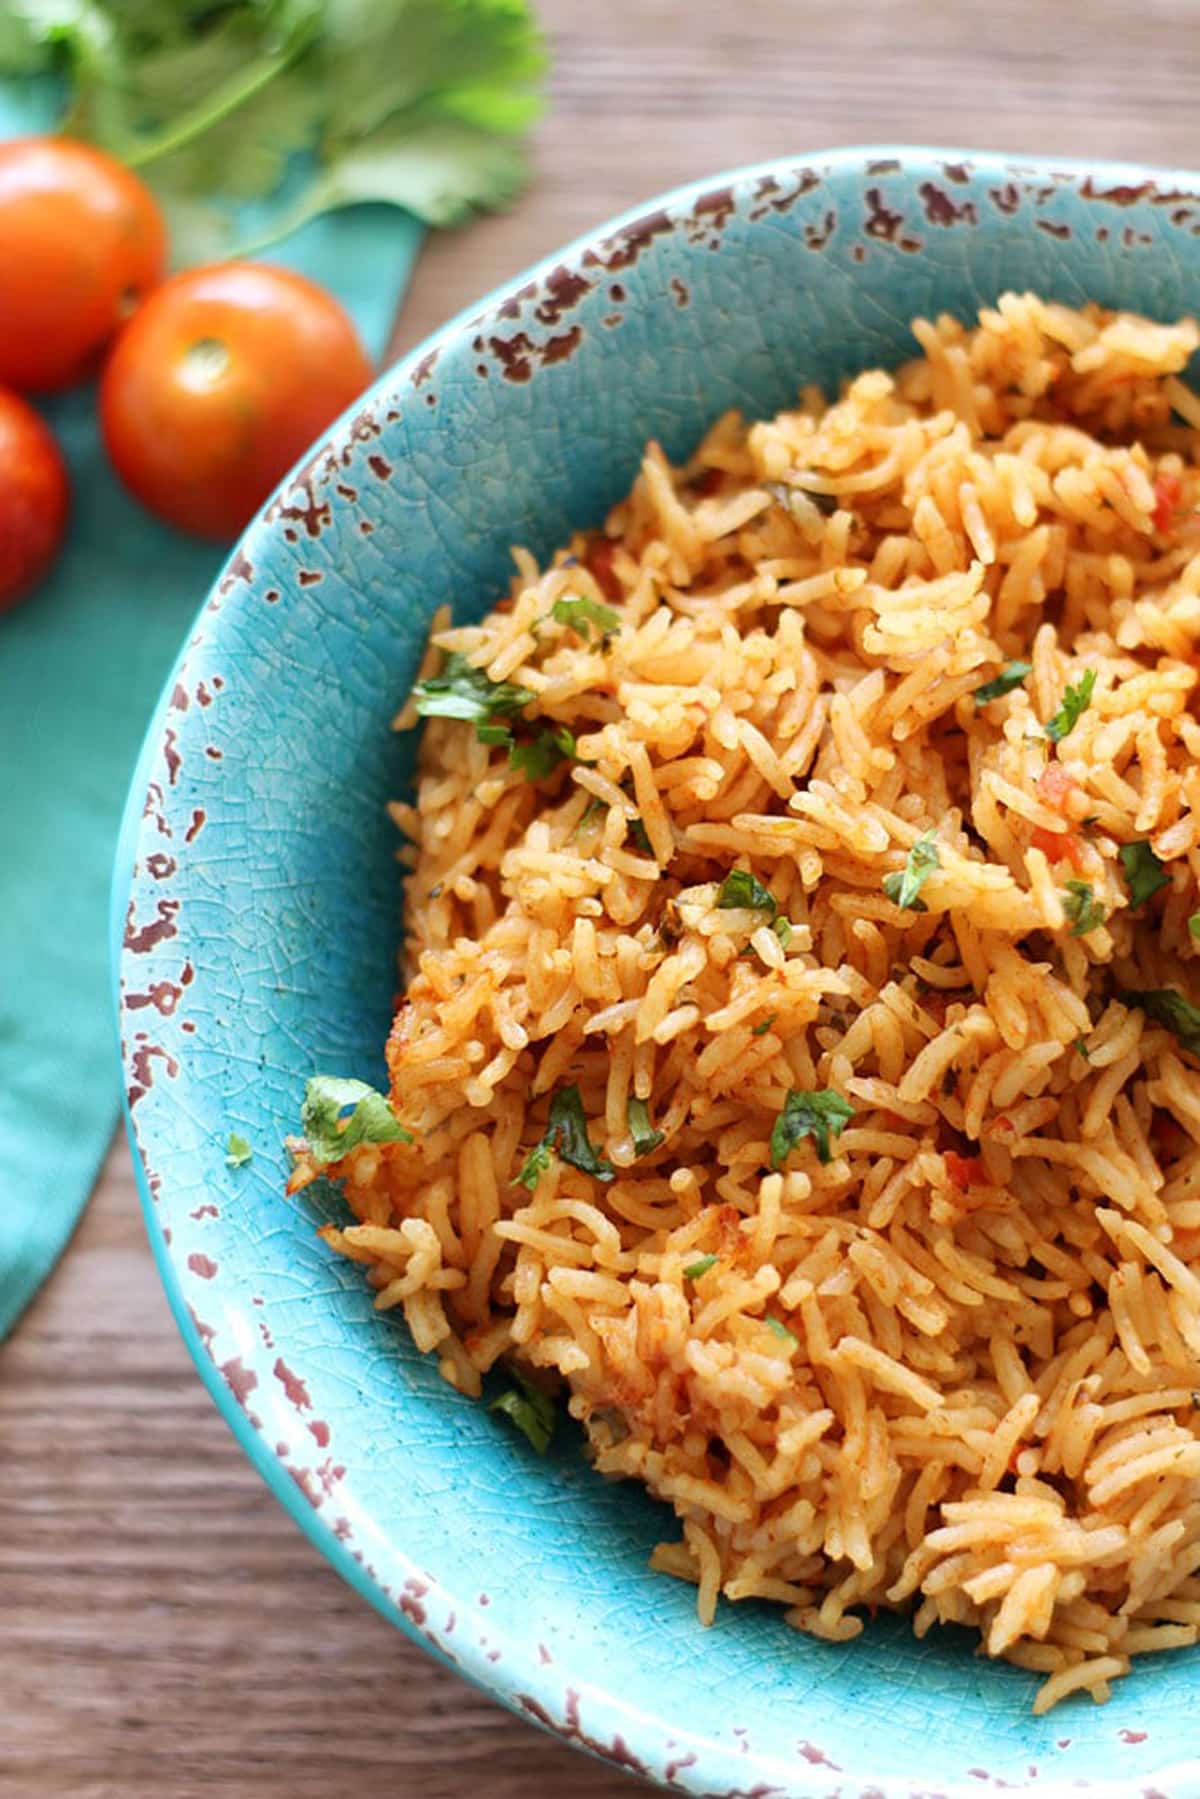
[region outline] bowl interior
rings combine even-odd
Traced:
[[[1010,286],[1174,317],[1196,299],[1200,207],[1187,178],[1006,163],[930,152],[846,152],[684,191],[572,248],[386,376],[272,503],[231,562],[175,672],[134,786],[118,879],[122,1034],[130,1114],[167,1285],[206,1376],[265,1476],[345,1574],[434,1649],[523,1711],[620,1762],[696,1792],[977,1791],[981,1782],[1130,1789],[1190,1758],[1197,1651],[1143,1662],[1103,1709],[1074,1703],[1039,1721],[1028,1714],[1037,1677],[974,1657],[968,1636],[946,1631],[916,1643],[903,1623],[880,1620],[849,1646],[800,1638],[767,1606],[724,1607],[713,1631],[698,1628],[691,1591],[646,1570],[650,1546],[675,1530],[665,1507],[592,1477],[570,1439],[541,1461],[495,1417],[451,1391],[314,1236],[315,1209],[281,1197],[304,1079],[318,1069],[379,1080],[394,988],[399,892],[386,800],[404,790],[412,747],[388,729],[414,673],[431,611],[448,600],[459,620],[479,615],[505,587],[513,541],[543,553],[626,491],[648,436],[679,457],[726,407],[770,414],[810,380],[832,388],[844,374],[913,354],[908,319],[946,309],[965,317]],[[231,1130],[249,1139],[255,1158],[241,1170],[224,1164]]]

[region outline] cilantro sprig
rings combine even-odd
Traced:
[[[225,1158],[226,1165],[234,1170],[249,1164],[253,1157],[253,1148],[246,1138],[235,1132],[231,1132],[228,1139]]]
[[[274,237],[323,212],[363,200],[401,205],[430,224],[455,224],[475,208],[507,203],[523,184],[527,163],[519,140],[542,108],[537,88],[546,63],[543,44],[527,0],[372,0],[369,6],[340,5],[336,0],[160,0],[154,5],[117,0],[12,0],[0,31],[0,76],[64,78],[67,106],[56,128],[99,145],[140,170],[167,211],[173,250],[182,264],[228,257],[245,248],[245,225],[230,202],[258,201],[255,229]]]
[[[413,697],[418,715],[425,717],[442,717],[472,722],[493,734],[480,737],[485,742],[503,741],[495,733],[499,728],[497,720],[521,712],[535,697],[531,690],[513,683],[492,681],[483,669],[474,667],[460,652],[447,652],[440,670],[414,686]]]
[[[1126,1005],[1141,1010],[1151,1019],[1167,1028],[1176,1036],[1184,1050],[1200,1059],[1200,1009],[1174,989],[1154,989],[1150,990],[1124,990],[1117,996]]]
[[[317,1075],[307,1082],[301,1112],[301,1126],[311,1160],[320,1167],[337,1162],[363,1143],[412,1143],[415,1139],[398,1121],[386,1096],[359,1080]],[[346,1107],[353,1107],[350,1117],[343,1122],[342,1115]]]
[[[1062,898],[1064,912],[1071,925],[1071,935],[1077,937],[1088,934],[1104,923],[1106,916],[1106,907],[1095,899],[1093,887],[1090,883],[1077,879],[1071,879],[1066,882]]]
[[[722,883],[717,895],[716,906],[722,909],[745,909],[766,911],[773,919],[778,911],[778,904],[771,892],[748,870],[734,869],[729,872]]]
[[[916,840],[907,853],[904,869],[885,875],[882,885],[886,897],[903,910],[922,912],[927,910],[925,902],[918,897],[929,876],[940,866],[940,861],[935,832],[931,830]]]
[[[620,616],[614,609],[586,596],[561,598],[553,603],[552,615],[556,621],[573,630],[579,636],[587,638],[592,627],[602,642],[620,630]]]
[[[830,1137],[836,1139],[854,1115],[854,1107],[840,1095],[831,1089],[808,1091],[790,1089],[771,1133],[770,1146],[771,1167],[778,1170],[802,1138],[812,1137],[819,1161],[827,1165],[832,1159]]]
[[[637,1097],[630,1097],[627,1103],[627,1121],[636,1156],[640,1158],[648,1154],[664,1141],[664,1133],[652,1127],[646,1103]]]
[[[1096,671],[1089,667],[1084,672],[1078,684],[1067,686],[1060,706],[1044,727],[1044,735],[1056,745],[1068,736],[1090,705],[1096,682]]]

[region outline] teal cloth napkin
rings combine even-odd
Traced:
[[[88,388],[55,398],[44,407],[68,458],[73,486],[73,514],[67,549],[48,583],[18,610],[0,617],[0,1230],[0,1340],[6,1335],[63,1250],[94,1181],[118,1114],[117,1067],[108,970],[107,927],[111,864],[125,792],[154,702],[192,619],[225,558],[221,547],[186,539],[159,524],[123,493],[106,464],[95,421],[94,392]],[[380,356],[424,233],[416,220],[388,205],[363,205],[312,221],[265,256],[324,283],[348,306],[371,353]],[[0,138],[43,128],[50,122],[43,97],[0,86]]]

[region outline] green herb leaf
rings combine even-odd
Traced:
[[[541,1174],[548,1170],[553,1160],[553,1153],[543,1140],[531,1150],[516,1178],[518,1182],[531,1191],[535,1189]]]
[[[766,1034],[775,1022],[778,1015],[773,1013],[752,1029],[751,1036],[760,1037]]]
[[[627,828],[629,838],[641,852],[648,856],[654,856],[653,848],[644,824],[640,816],[634,815],[628,822]]]
[[[239,1168],[252,1161],[253,1151],[247,1139],[236,1133],[231,1133],[228,1140],[225,1161],[230,1168]]]
[[[65,76],[69,102],[58,127],[138,166],[167,210],[174,251],[184,262],[226,257],[242,249],[247,226],[231,202],[254,201],[250,234],[270,239],[327,209],[364,199],[400,204],[430,223],[454,223],[472,209],[510,199],[525,177],[524,156],[516,140],[541,109],[536,90],[546,59],[527,0],[373,0],[370,6],[337,4],[337,0],[161,0],[12,0],[0,17],[0,76]]]
[[[526,780],[535,781],[546,778],[565,760],[574,759],[576,755],[576,741],[572,732],[564,726],[544,727],[534,738],[516,744],[510,749],[509,762],[514,770],[523,774]]]
[[[606,1183],[616,1178],[611,1164],[597,1154],[588,1137],[586,1119],[578,1086],[571,1085],[557,1090],[551,1102],[547,1126],[540,1144],[531,1153],[517,1178],[530,1189],[536,1185],[537,1176],[548,1166],[550,1153],[557,1152],[564,1161]]]
[[[620,616],[614,609],[587,596],[561,598],[553,603],[552,615],[556,621],[573,630],[580,636],[585,638],[589,637],[589,627],[594,627],[598,638],[603,640],[619,631],[621,624]]]
[[[1189,932],[1193,939],[1200,940],[1200,910],[1189,916],[1187,923]]]
[[[1062,895],[1062,901],[1065,914],[1072,927],[1071,935],[1076,937],[1083,936],[1103,924],[1106,916],[1106,908],[1095,900],[1092,884],[1076,879],[1066,881],[1066,888]]]
[[[925,903],[918,897],[930,874],[940,866],[940,861],[935,832],[931,830],[917,839],[908,852],[904,869],[885,876],[882,885],[886,897],[902,909],[921,912],[927,910]]]
[[[778,916],[774,921],[771,928],[778,938],[782,947],[786,949],[790,944],[793,934],[793,928],[789,920]]]
[[[501,745],[511,750],[514,742],[512,730],[503,724],[480,723],[476,727],[476,735],[479,742],[488,745]]]
[[[773,919],[778,910],[778,904],[769,890],[748,870],[736,869],[730,871],[721,885],[716,900],[717,907],[724,909],[746,909],[767,911]]]
[[[767,1314],[765,1318],[765,1322],[774,1335],[794,1348],[798,1346],[798,1339],[792,1331],[779,1319],[773,1315]]]
[[[1156,989],[1152,990],[1128,990],[1119,993],[1118,997],[1125,1005],[1139,1009],[1156,1022],[1163,1025],[1175,1035],[1184,1049],[1195,1056],[1200,1057],[1200,1010],[1174,989]]]
[[[301,1113],[301,1124],[311,1160],[319,1166],[337,1162],[362,1143],[414,1142],[412,1134],[399,1124],[388,1098],[361,1081],[327,1076],[315,1076],[307,1082]],[[349,1119],[342,1125],[341,1114],[348,1105],[354,1108]]]
[[[1136,909],[1162,888],[1170,884],[1170,878],[1149,842],[1143,840],[1120,846],[1118,851],[1124,870],[1130,893],[1131,909]]]
[[[770,1142],[771,1167],[777,1170],[802,1138],[812,1136],[819,1160],[825,1165],[831,1161],[830,1135],[837,1138],[854,1114],[854,1107],[832,1089],[809,1092],[791,1089],[773,1127]]]
[[[489,1410],[505,1416],[527,1439],[538,1454],[545,1454],[553,1435],[556,1422],[556,1407],[552,1398],[514,1369],[512,1373],[517,1384],[503,1393],[489,1405]]]
[[[440,671],[414,687],[413,696],[418,714],[424,717],[443,717],[473,722],[487,730],[498,718],[519,712],[536,697],[530,690],[509,682],[498,683],[491,681],[483,670],[473,667],[459,652],[448,652]],[[494,735],[480,737],[486,742],[504,741]]]
[[[640,1158],[649,1153],[664,1141],[664,1133],[652,1126],[646,1105],[643,1101],[632,1096],[627,1103],[627,1120],[636,1155]]]
[[[719,1257],[715,1254],[708,1254],[703,1256],[683,1269],[683,1278],[690,1283],[699,1279],[718,1263]]]
[[[576,837],[592,827],[609,809],[603,800],[592,798],[581,816],[575,831]]]
[[[1009,693],[1022,684],[1032,671],[1032,664],[1020,661],[1013,661],[1005,666],[997,677],[975,689],[974,698],[977,708]]]
[[[1075,1040],[1073,1047],[1080,1056],[1086,1061],[1090,1061],[1090,1053],[1085,1039],[1081,1036]]]
[[[1067,685],[1060,707],[1044,727],[1044,735],[1053,742],[1058,744],[1071,732],[1084,712],[1089,707],[1096,681],[1096,670],[1089,668],[1084,671],[1079,683],[1075,686]]]

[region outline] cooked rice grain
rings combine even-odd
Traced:
[[[945,1620],[975,1627],[986,1650],[1044,1674],[1035,1711],[1079,1690],[1101,1701],[1135,1654],[1194,1643],[1200,1623],[1200,1078],[1173,1034],[1121,1002],[1124,990],[1194,985],[1200,725],[1195,713],[1200,622],[1200,402],[1180,377],[1200,338],[1191,320],[1169,325],[1007,294],[971,328],[949,317],[914,323],[923,358],[752,426],[729,414],[679,471],[651,444],[632,492],[600,533],[579,533],[543,572],[522,552],[510,596],[476,626],[435,621],[434,648],[534,692],[523,726],[568,727],[579,756],[531,782],[463,721],[426,724],[416,804],[393,809],[408,836],[406,990],[388,1045],[393,1105],[416,1142],[362,1146],[339,1166],[355,1225],[326,1233],[467,1393],[501,1357],[563,1382],[599,1472],[641,1480],[675,1507],[682,1538],[655,1551],[655,1566],[696,1583],[705,1623],[721,1597],[777,1599],[794,1626],[835,1642],[858,1634],[863,1609],[912,1606],[918,1634]],[[545,1130],[553,1092],[576,1085],[608,1184],[555,1155],[530,1191],[515,1178]],[[771,1132],[788,1092],[830,1088],[855,1108],[825,1160],[807,1135],[770,1172]],[[1170,884],[1135,909],[1117,850],[1148,839]],[[882,888],[930,831],[938,851],[916,909],[902,909]],[[718,904],[732,867],[754,871],[777,911]],[[554,618],[564,596],[614,609],[611,635]],[[1043,728],[1090,670],[1093,697],[1056,746]],[[1003,696],[977,705],[973,692],[1015,660],[1033,668]],[[638,1157],[627,1110],[636,1097],[663,1140]],[[1102,917],[1073,935],[1071,882],[1085,883]],[[293,1187],[318,1172],[302,1153]]]

